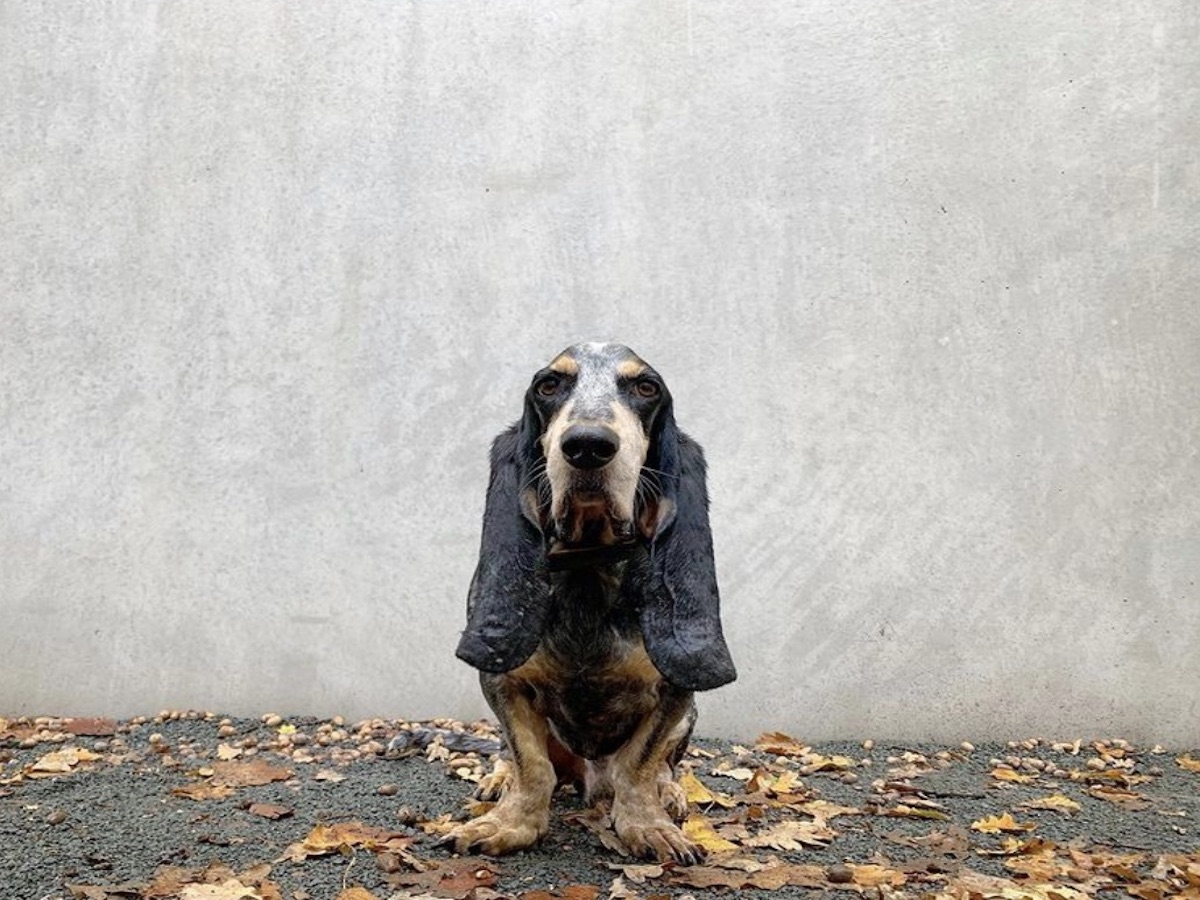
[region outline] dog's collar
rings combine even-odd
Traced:
[[[552,571],[564,571],[610,564],[626,561],[638,550],[639,542],[635,540],[608,545],[588,546],[569,546],[557,541],[551,541],[546,553],[547,566]]]

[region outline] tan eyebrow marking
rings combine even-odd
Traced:
[[[629,378],[634,378],[642,374],[645,370],[645,365],[638,360],[629,359],[620,361],[617,366],[617,372],[620,377]]]
[[[565,354],[561,354],[552,361],[549,366],[550,369],[560,374],[572,376],[577,375],[579,371],[578,363],[571,357]]]

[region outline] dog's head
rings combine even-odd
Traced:
[[[737,677],[722,632],[708,512],[705,460],[700,446],[676,428],[670,394],[658,373],[629,349],[617,344],[583,343],[568,348],[535,375],[526,395],[522,420],[502,433],[493,445],[479,561],[468,596],[468,622],[457,649],[458,657],[484,672],[506,672],[520,666],[539,646],[552,601],[552,571],[629,562],[620,577],[623,600],[638,611],[646,649],[658,670],[676,687],[705,691]]]
[[[664,470],[663,448],[676,440],[670,394],[660,375],[626,346],[615,344],[580,343],[566,349],[534,376],[527,393],[520,435],[530,459],[529,484],[523,489],[522,509],[533,524],[542,531],[548,542],[548,558],[552,566],[570,566],[620,556],[640,540],[651,540],[669,524],[674,509],[667,480],[678,475]]]

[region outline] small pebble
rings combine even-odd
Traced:
[[[841,782],[847,784],[855,784],[858,780],[858,775],[852,772],[845,772],[840,777]]]
[[[291,744],[298,746],[302,746],[307,745],[310,741],[310,737],[308,734],[301,732],[297,732],[291,735]]]
[[[46,817],[46,822],[53,826],[59,825],[66,821],[68,817],[66,812],[59,810],[55,810]]]
[[[875,745],[875,741],[868,739],[863,741],[862,745],[863,749],[869,752],[873,750]]]
[[[393,783],[386,783],[377,787],[377,794],[384,796],[393,796],[398,793],[398,786]]]
[[[975,746],[971,742],[967,741],[963,741],[960,745],[960,747],[964,752],[971,753],[975,751]]]
[[[854,878],[853,870],[843,864],[836,864],[828,867],[826,871],[826,876],[829,882],[836,884],[847,884],[852,882]]]
[[[277,714],[268,714],[263,717],[263,723],[270,728],[275,728],[283,724],[283,717]]]
[[[222,724],[218,730],[218,736],[222,738],[230,737],[236,733],[236,728],[231,724]]]

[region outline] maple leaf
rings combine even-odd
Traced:
[[[983,833],[1020,832],[1034,830],[1037,826],[1033,823],[1017,823],[1011,814],[1007,812],[999,816],[991,816],[972,822],[971,829]]]
[[[688,838],[701,846],[710,853],[719,853],[737,849],[737,845],[718,835],[710,822],[700,814],[691,814],[683,823],[682,830]]]
[[[191,884],[183,886],[178,893],[179,900],[247,900],[257,900],[260,896],[256,890],[237,879],[233,878],[221,884]]]

